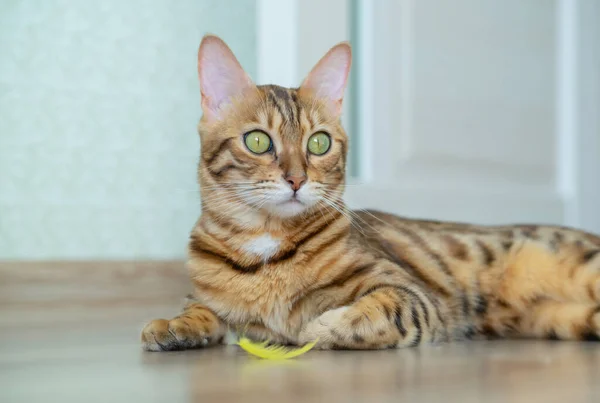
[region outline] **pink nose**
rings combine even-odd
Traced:
[[[288,175],[285,179],[290,185],[293,190],[295,191],[299,190],[302,185],[306,182],[306,176],[294,176]]]

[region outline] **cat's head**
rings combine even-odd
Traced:
[[[298,88],[285,88],[274,85],[255,85],[225,43],[215,36],[205,36],[200,46],[198,56],[198,69],[201,91],[203,115],[199,127],[201,139],[201,155],[199,174],[203,207],[228,215],[234,212],[247,214],[252,212],[285,219],[332,206],[340,200],[343,191],[348,140],[340,121],[343,97],[351,64],[351,48],[346,42],[332,48],[316,65]]]

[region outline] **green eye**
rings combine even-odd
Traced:
[[[317,132],[310,137],[308,141],[308,148],[309,152],[315,155],[322,155],[326,153],[329,149],[331,144],[331,140],[329,135],[324,132]]]
[[[270,137],[265,133],[261,131],[253,131],[245,134],[244,139],[245,144],[250,151],[256,154],[263,154],[268,151],[272,150],[272,141]]]

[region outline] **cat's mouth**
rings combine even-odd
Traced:
[[[310,206],[310,202],[309,202],[298,197],[300,195],[289,195],[286,199],[277,201],[277,202],[272,204],[272,211],[277,215],[284,218],[289,217],[293,217],[303,213]]]
[[[303,203],[294,195],[287,200],[280,203],[278,204],[283,205],[301,205],[305,204]]]

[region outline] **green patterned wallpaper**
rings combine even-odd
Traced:
[[[253,0],[143,0],[131,1],[107,0],[98,2],[62,0],[44,1],[25,0],[3,2],[0,17],[0,156],[0,259],[118,259],[179,258],[184,256],[187,236],[199,213],[199,203],[194,171],[200,149],[195,127],[201,114],[196,71],[196,53],[202,34],[209,32],[220,35],[227,41],[251,75],[256,72],[255,5]]]

